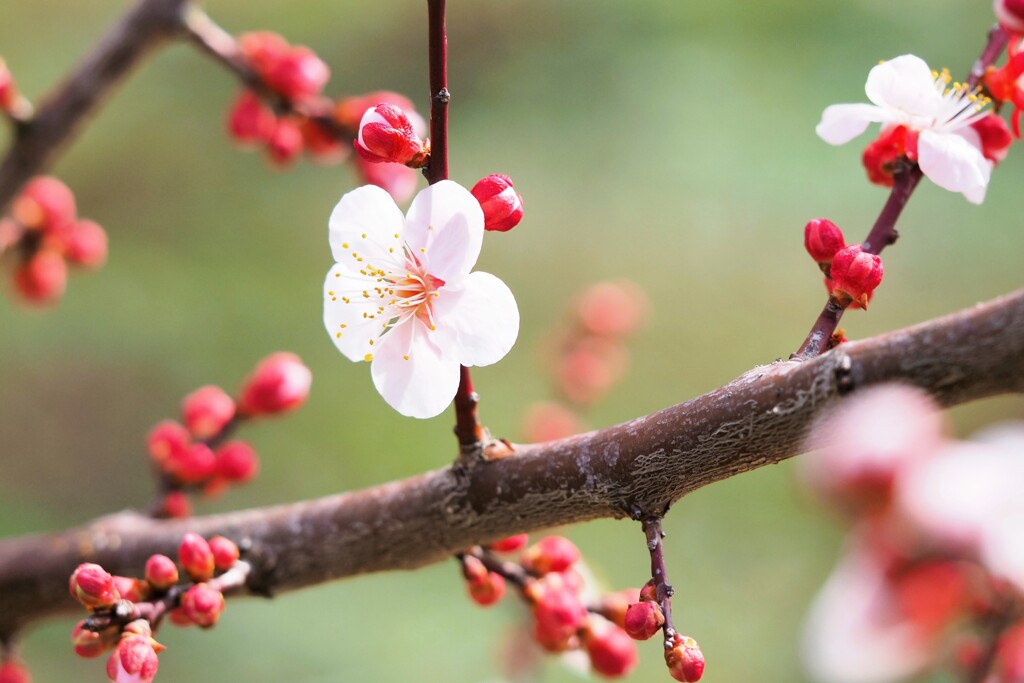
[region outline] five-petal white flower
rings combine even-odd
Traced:
[[[375,186],[363,186],[343,195],[329,219],[329,239],[335,263],[325,281],[324,323],[337,348],[351,361],[371,361],[372,380],[382,397],[401,414],[420,418],[434,417],[445,409],[458,391],[460,365],[479,366],[495,363],[507,354],[518,336],[519,313],[513,294],[501,280],[485,272],[471,272],[481,250],[485,224],[479,203],[466,189],[451,181],[441,181],[419,192],[405,217],[387,192]]]
[[[982,203],[993,165],[984,157],[980,148],[980,138],[970,125],[987,114],[984,110],[987,100],[965,85],[957,83],[951,85],[948,72],[934,73],[924,61],[913,55],[904,55],[879,64],[871,69],[865,87],[867,98],[875,104],[838,104],[826,108],[816,129],[817,134],[828,143],[835,145],[844,144],[863,133],[871,122],[880,122],[883,126],[903,125],[918,134],[918,162],[923,173],[942,188],[963,194],[972,203]]]

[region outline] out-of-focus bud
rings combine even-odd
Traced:
[[[876,287],[881,283],[883,276],[883,265],[880,256],[863,251],[860,245],[851,245],[835,253],[830,271],[833,295],[845,303],[855,303],[860,307],[866,309]]]
[[[118,636],[118,627],[112,627],[99,632],[83,629],[84,621],[80,621],[71,632],[71,640],[75,653],[82,658],[95,658],[112,648],[116,643]]]
[[[558,360],[556,371],[556,377],[559,389],[570,402],[583,405],[591,404],[601,398],[624,374],[629,362],[629,355],[623,343],[617,339],[590,336],[575,341]]]
[[[186,427],[193,436],[199,439],[207,439],[220,433],[235,415],[235,402],[223,389],[214,385],[206,385],[189,394],[183,399],[181,408],[183,421]]]
[[[204,442],[194,442],[175,453],[162,465],[162,470],[169,474],[183,483],[190,484],[200,484],[205,482],[214,474],[216,466],[216,459],[212,451]]]
[[[602,595],[600,612],[605,618],[620,628],[624,628],[626,614],[630,605],[639,602],[639,591],[636,589],[625,589],[618,592]]]
[[[808,222],[805,227],[805,249],[815,262],[821,265],[830,265],[835,254],[846,246],[843,234],[838,226],[829,220],[822,218],[817,218]]]
[[[287,352],[277,352],[263,359],[245,381],[239,402],[239,411],[246,415],[265,415],[279,413],[296,408],[304,403],[309,394],[312,378],[311,371],[305,366],[297,355]]]
[[[1024,0],[994,0],[993,7],[999,23],[1009,31],[1018,34],[1024,33]]]
[[[151,591],[149,584],[146,581],[131,577],[113,576],[114,584],[121,598],[133,602],[141,602],[146,600],[150,597]]]
[[[699,681],[703,674],[705,666],[704,656],[697,643],[694,639],[675,633],[673,647],[665,652],[665,658],[670,674],[675,680],[687,683]]]
[[[479,605],[483,606],[487,606],[495,604],[501,600],[505,593],[506,585],[505,579],[500,575],[492,572],[488,572],[480,576],[475,576],[467,582],[468,591],[471,599]]]
[[[267,75],[285,56],[291,48],[289,44],[283,37],[276,33],[268,31],[260,31],[242,34],[238,38],[239,46],[243,56],[252,68],[265,79]]]
[[[301,125],[304,147],[316,162],[327,165],[339,162],[347,156],[348,148],[338,139],[336,135],[312,118],[307,118],[302,121]]]
[[[543,575],[552,572],[561,572],[569,568],[579,560],[580,554],[576,546],[566,538],[561,536],[550,536],[544,538],[526,550],[521,559],[524,568],[537,575]]]
[[[215,470],[216,475],[227,482],[238,483],[244,483],[255,477],[259,470],[259,460],[252,446],[248,442],[236,440],[223,445],[216,451]]]
[[[8,111],[13,109],[18,98],[18,92],[12,75],[4,60],[0,57],[0,109]]]
[[[638,664],[638,654],[635,645],[627,634],[619,628],[600,618],[590,618],[585,629],[585,647],[594,671],[603,676],[610,678],[618,678],[628,675]]]
[[[1000,116],[994,113],[988,115],[972,123],[971,127],[979,137],[978,144],[984,156],[995,164],[1002,161],[1007,155],[1013,140],[1013,136],[1005,120]]]
[[[400,204],[409,200],[413,195],[418,185],[421,174],[415,169],[397,164],[372,163],[357,155],[355,159],[357,171],[366,183],[380,187],[389,193],[396,202]]]
[[[583,430],[581,422],[574,412],[558,403],[552,402],[539,402],[529,407],[526,411],[523,418],[523,433],[526,440],[530,442],[543,442],[556,440],[579,433]]]
[[[660,607],[656,602],[642,601],[630,606],[625,615],[623,627],[626,633],[632,638],[638,640],[647,640],[660,630],[665,621],[664,615]]]
[[[267,142],[267,151],[272,162],[278,166],[285,166],[292,162],[303,150],[303,135],[298,121],[289,117],[283,117],[277,120],[272,133]]]
[[[216,624],[225,608],[225,601],[222,593],[204,583],[200,583],[193,586],[181,597],[181,608],[189,619],[202,628],[209,628]]]
[[[918,154],[917,149],[918,133],[908,130],[904,125],[884,127],[878,138],[870,143],[865,149],[862,156],[862,161],[870,182],[887,187],[892,187],[894,183],[893,174],[894,165],[900,158],[905,157],[913,161],[917,159]]]
[[[240,552],[238,546],[232,541],[222,536],[216,536],[210,539],[209,544],[214,556],[214,560],[216,568],[222,570],[227,570],[231,568],[240,557]]]
[[[175,519],[187,517],[192,514],[192,507],[186,494],[180,491],[172,491],[165,495],[161,503],[162,513],[167,518]]]
[[[510,178],[504,175],[496,174],[491,174],[477,182],[470,191],[480,204],[484,215],[485,225],[485,230],[490,231],[506,232],[517,226],[523,216],[523,202],[521,197],[516,191]]]
[[[516,552],[525,546],[528,540],[528,534],[517,534],[494,542],[489,545],[490,549],[496,552],[507,553]]]
[[[64,183],[55,177],[47,176],[37,176],[28,183],[14,202],[12,212],[15,219],[27,228],[45,231],[57,229],[76,218],[76,207],[74,195]]]
[[[654,579],[651,579],[640,588],[639,595],[640,601],[657,602],[657,587]]]
[[[581,293],[575,306],[575,312],[580,324],[586,332],[603,337],[620,338],[631,334],[642,325],[647,315],[648,303],[646,295],[636,283],[626,280],[613,281],[596,283],[588,287]]]
[[[310,48],[303,46],[290,47],[283,55],[278,57],[275,64],[269,66],[264,78],[267,85],[288,99],[295,100],[318,95],[330,78],[330,69]]]
[[[60,299],[65,292],[67,281],[67,266],[63,257],[58,253],[49,249],[40,249],[25,262],[18,267],[14,274],[14,287],[23,300],[29,303],[43,305],[54,303]]]
[[[361,158],[372,163],[391,163],[421,165],[426,156],[428,149],[414,130],[412,122],[402,109],[392,104],[381,103],[367,110],[362,116],[354,146]]]
[[[1005,631],[999,639],[996,652],[996,659],[994,667],[996,674],[995,680],[1001,683],[1014,683],[1024,680],[1024,622],[1018,622],[1018,624]]]
[[[533,614],[535,621],[534,638],[545,649],[552,652],[560,652],[573,647],[576,635],[587,615],[586,609],[576,594],[569,590],[549,589],[541,592],[534,603]]]
[[[970,606],[970,588],[968,584],[967,567],[953,562],[928,562],[913,566],[889,578],[900,614],[915,626],[924,637],[932,637],[944,632]]]
[[[89,220],[81,220],[70,224],[68,229],[60,236],[65,258],[71,263],[89,268],[98,268],[105,263],[108,253],[108,239],[105,230],[96,222]]]
[[[273,134],[276,122],[276,118],[274,114],[261,100],[256,94],[248,90],[244,90],[234,103],[229,111],[227,126],[229,134],[233,140],[242,145],[250,145],[267,142]]]
[[[32,679],[28,669],[20,662],[13,659],[9,659],[0,664],[0,683],[31,683]],[[1,67],[3,62],[0,62]]]
[[[213,576],[215,565],[213,553],[207,541],[197,534],[188,531],[184,536],[179,546],[179,563],[188,575],[195,581],[199,582],[208,580]]]
[[[130,634],[122,637],[108,661],[106,670],[109,680],[115,683],[148,683],[153,680],[159,665],[157,654],[152,638],[147,636]]]
[[[165,590],[176,584],[179,578],[178,568],[171,558],[160,554],[156,554],[149,557],[145,566],[145,578],[154,589],[161,590]]]
[[[70,577],[69,588],[71,595],[82,604],[90,609],[100,609],[112,606],[120,597],[114,582],[114,578],[99,565],[91,563],[85,563],[78,566]]]
[[[189,432],[180,424],[170,420],[159,422],[150,432],[147,439],[147,446],[152,459],[155,464],[160,465],[185,448],[191,439]]]

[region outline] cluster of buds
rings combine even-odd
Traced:
[[[18,261],[13,278],[14,290],[22,301],[35,305],[53,304],[61,298],[66,288],[69,265],[92,269],[100,267],[107,258],[107,234],[96,222],[78,218],[74,195],[64,183],[54,177],[40,176],[32,179],[15,199],[9,217],[0,217],[0,256],[7,252],[16,254]]]
[[[215,384],[202,387],[184,397],[181,408],[181,422],[166,420],[155,426],[148,436],[148,451],[164,482],[165,494],[160,514],[170,517],[186,516],[191,513],[184,490],[201,490],[208,494],[220,493],[226,486],[245,483],[256,475],[259,465],[255,450],[247,441],[228,439],[239,424],[249,419],[279,414],[299,407],[307,399],[312,379],[310,370],[293,353],[277,352],[263,359],[246,379],[236,399]]]
[[[880,256],[864,251],[860,245],[847,246],[840,228],[829,220],[818,218],[806,223],[804,241],[806,250],[825,275],[825,285],[828,291],[844,308],[848,306],[866,309],[875,289],[882,282],[883,266]]]
[[[216,624],[225,608],[223,589],[240,586],[249,567],[240,561],[239,547],[227,538],[217,536],[208,541],[193,533],[186,533],[178,547],[178,564],[165,555],[153,555],[146,561],[144,578],[113,576],[97,564],[83,564],[76,568],[69,581],[70,594],[90,612],[90,616],[76,625],[70,636],[75,653],[84,658],[95,658],[113,649],[107,664],[108,678],[116,683],[141,683],[151,681],[157,672],[159,652],[165,649],[152,636],[166,615],[174,625],[208,628]],[[239,574],[227,583],[227,572],[233,570]]]
[[[810,447],[821,447],[803,460],[805,479],[821,499],[838,510],[853,528],[843,556],[812,608],[807,625],[805,654],[813,679],[867,681],[915,679],[924,671],[952,661],[956,676],[962,680],[1006,683],[1022,680],[1024,657],[1024,544],[1019,533],[1024,507],[1019,491],[1024,484],[1024,433],[1019,426],[994,430],[974,442],[956,442],[947,437],[948,427],[933,400],[913,388],[894,386],[866,390],[813,428]]]
[[[642,290],[633,282],[620,280],[595,283],[576,296],[560,329],[553,336],[551,368],[553,385],[561,400],[540,402],[528,409],[523,419],[525,438],[533,442],[548,441],[578,433],[584,426],[579,414],[604,397],[625,375],[629,364],[629,354],[626,344],[627,339],[644,324],[648,309],[648,302]]]
[[[1019,2],[996,2],[997,13],[1004,28],[1014,26],[1008,45],[1008,60],[1002,67],[989,66],[983,80],[987,93],[998,103],[1009,103],[1014,105],[1014,111],[1011,117],[1013,132],[1019,140],[1021,136],[1020,125],[1021,112],[1024,105],[1024,50],[1022,50],[1022,35],[1024,35],[1024,19],[1020,15],[1021,10]],[[1013,139],[1007,139],[1002,141],[1007,149]]]

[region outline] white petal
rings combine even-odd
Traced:
[[[484,228],[483,214],[479,204],[469,191],[452,181],[445,180],[430,186],[418,193],[411,204],[406,221],[407,225],[406,241],[416,257],[425,261],[428,273],[450,284],[457,285],[469,274],[479,255],[482,244]]]
[[[462,364],[468,366],[481,366],[495,363],[506,355],[515,343],[518,334],[520,318],[515,298],[507,286],[495,276],[482,272],[474,272],[467,277],[461,288],[452,290],[446,287],[440,290],[433,309],[438,332],[437,342],[446,348],[452,348],[451,354]]]
[[[385,401],[401,414],[411,417],[428,418],[440,414],[451,402],[457,392],[459,381],[459,362],[434,344],[422,323],[414,319],[394,328],[378,342],[379,350],[375,353],[371,368],[373,383]]]
[[[945,134],[924,130],[919,136],[919,162],[921,169],[930,180],[944,189],[965,194],[969,201],[980,204],[990,178],[992,163],[986,160],[980,150],[963,137],[955,134]]]
[[[824,140],[830,144],[837,145],[845,144],[864,132],[870,123],[887,121],[888,117],[885,111],[876,106],[867,104],[840,104],[827,107],[824,111],[820,122],[815,129],[817,134]]]
[[[331,339],[340,352],[348,359],[357,362],[365,360],[365,355],[374,351],[371,340],[376,340],[383,330],[385,321],[378,313],[377,301],[362,297],[362,290],[375,284],[375,280],[365,279],[361,281],[361,275],[353,275],[346,264],[335,264],[328,273],[324,285],[324,306],[323,321]]]
[[[405,229],[405,219],[395,202],[385,190],[373,185],[366,185],[346,193],[334,208],[329,220],[329,239],[334,259],[339,262],[361,258],[371,261],[378,261],[388,256],[390,248],[401,247]]]
[[[877,65],[871,69],[865,87],[865,91],[869,99],[874,103],[885,109],[894,109],[912,116],[930,117],[944,102],[936,87],[932,71],[924,61],[914,55],[903,55]]]

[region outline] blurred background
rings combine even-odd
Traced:
[[[484,420],[495,434],[522,439],[521,416],[533,402],[551,397],[542,351],[576,291],[597,280],[628,277],[648,292],[650,323],[633,341],[630,375],[585,417],[591,428],[613,424],[707,392],[754,366],[788,356],[799,344],[824,301],[820,275],[801,247],[805,221],[826,215],[855,240],[865,236],[887,193],[867,183],[858,158],[869,138],[832,148],[813,134],[824,106],[863,100],[863,80],[876,61],[909,52],[963,75],[979,53],[992,18],[988,0],[791,0],[688,3],[677,0],[464,2],[449,2],[452,178],[468,186],[489,172],[509,174],[524,198],[527,218],[512,233],[488,235],[478,268],[499,275],[516,293],[524,323],[520,340],[505,362],[474,372]],[[72,276],[64,302],[42,314],[0,299],[0,536],[65,528],[112,510],[148,504],[152,490],[143,439],[153,423],[175,414],[181,396],[206,382],[234,388],[257,360],[273,350],[294,350],[314,370],[309,404],[292,416],[245,429],[262,456],[263,473],[254,483],[198,508],[202,512],[287,501],[368,486],[447,464],[454,454],[450,414],[424,422],[399,417],[374,391],[367,368],[342,359],[321,327],[321,283],[331,262],[325,222],[332,206],[356,181],[350,166],[272,169],[259,155],[234,149],[224,132],[224,116],[238,89],[231,76],[185,45],[160,51],[117,93],[54,170],[76,193],[80,214],[98,220],[111,235],[110,261],[95,274]],[[487,611],[470,604],[453,562],[418,571],[357,578],[267,602],[233,600],[216,631],[164,629],[160,681],[440,681],[474,683],[501,678],[500,652],[526,614],[514,599]],[[843,530],[800,491],[791,462],[718,483],[679,502],[667,519],[669,559],[680,628],[700,641],[709,662],[705,681],[801,681],[798,644],[801,615],[835,559]],[[844,322],[850,338],[862,338],[962,308],[1019,287],[1024,240],[1019,201],[1024,158],[1013,152],[999,169],[981,208],[924,181],[900,224],[901,242],[886,254],[886,276],[869,313],[853,312]],[[269,28],[312,48],[332,67],[329,95],[396,89],[427,109],[425,3],[405,0],[300,0],[283,4],[213,0],[206,10],[231,33]],[[127,5],[120,0],[7,0],[0,11],[0,51],[28,97],[38,100],[97,39]],[[641,533],[630,521],[599,521],[568,530],[609,589],[640,585],[649,567]],[[99,680],[103,663],[78,660],[67,645],[72,620],[46,623],[29,636],[24,653],[38,681]],[[954,411],[959,433],[1024,413],[1020,399],[994,399]],[[633,680],[668,680],[657,644],[647,643]],[[553,658],[537,674],[546,683],[576,678]]]

